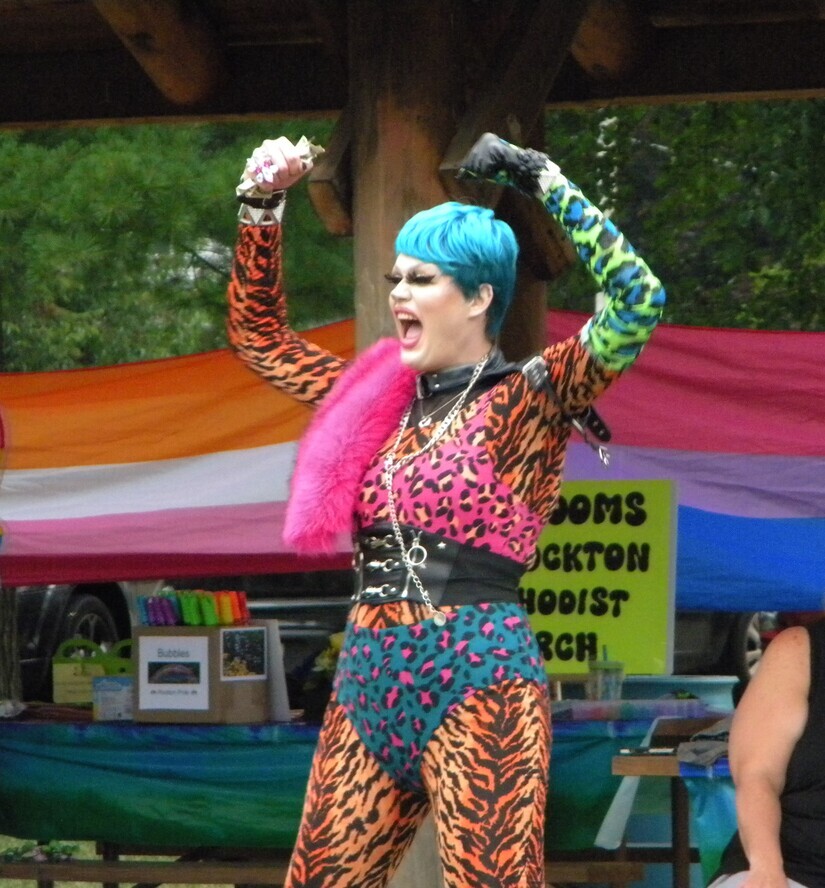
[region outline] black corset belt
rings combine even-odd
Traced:
[[[405,548],[416,566],[415,571],[434,606],[474,604],[496,601],[519,602],[518,585],[525,569],[523,565],[508,558],[402,524],[401,530]],[[355,537],[355,601],[377,603],[396,601],[424,602],[420,591],[402,560],[401,551],[391,526],[382,524],[363,529]]]

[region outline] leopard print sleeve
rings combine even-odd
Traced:
[[[607,298],[603,309],[587,322],[579,335],[580,349],[567,344],[555,344],[544,352],[557,393],[567,409],[576,412],[583,409],[610,384],[613,379],[635,361],[661,317],[665,302],[665,292],[660,282],[612,221],[608,220],[584,195],[579,188],[557,172],[542,191],[542,201],[549,213],[556,217],[571,239],[581,259],[587,266]]]
[[[660,318],[666,297],[661,284],[615,226],[564,175],[555,171],[541,190],[541,198],[547,210],[559,220],[606,296],[606,305],[578,334],[548,347],[543,353],[552,384],[561,406],[542,393],[533,392],[521,374],[514,374],[496,388],[487,418],[488,446],[500,475],[539,515],[548,516],[557,499],[570,429],[563,412],[581,413],[636,359]]]
[[[558,172],[543,192],[543,202],[547,210],[558,219],[571,239],[581,260],[586,264],[606,296],[605,307],[588,322],[581,334],[583,344],[605,367],[621,371],[634,362],[661,317],[665,302],[665,292],[660,282],[612,221],[608,220],[584,195],[577,186]]]
[[[342,359],[303,339],[291,329],[288,323],[282,271],[282,230],[279,224],[264,226],[240,225],[235,250],[227,296],[229,310],[227,328],[229,344],[237,356],[262,377],[284,392],[305,403],[315,405],[326,395],[344,367]]]

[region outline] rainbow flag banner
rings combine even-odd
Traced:
[[[299,557],[282,543],[281,529],[296,443],[311,413],[261,381],[225,350],[186,357],[89,370],[31,374],[0,374],[0,416],[4,425],[5,471],[0,482],[0,574],[5,584],[141,579],[336,568],[349,564],[349,541],[342,538],[339,556]],[[752,610],[814,610],[823,607],[825,577],[825,333],[752,332],[662,325],[634,368],[601,399],[598,407],[613,432],[608,469],[574,435],[566,476],[572,480],[671,480],[677,491],[676,606],[683,609]],[[306,336],[345,357],[354,355],[354,325],[349,320],[311,331]],[[587,318],[571,311],[548,314],[548,339],[556,340],[573,334]]]
[[[187,357],[95,369],[48,373],[0,375],[0,408],[6,429],[6,470],[0,482],[0,519],[6,542],[0,556],[0,573],[5,584],[141,579],[287,571],[346,566],[346,540],[339,558],[304,558],[287,551],[280,536],[295,447],[312,411],[277,392],[240,363],[227,349]],[[345,322],[312,331],[313,340],[349,358],[353,353],[353,324]]]
[[[604,395],[597,406],[613,432],[610,469],[603,471],[588,447],[575,442],[570,451],[567,478],[668,479],[676,484],[678,505],[676,576],[676,608],[733,611],[764,610],[820,610],[825,596],[825,396],[825,333],[743,331],[661,325],[631,372]],[[555,340],[578,328],[582,316],[553,312],[549,326]]]

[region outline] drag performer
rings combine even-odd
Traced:
[[[514,289],[518,248],[512,230],[489,209],[452,202],[415,214],[399,232],[387,290],[398,337],[379,341],[350,365],[289,329],[281,271],[281,224],[285,191],[312,165],[306,145],[268,139],[248,160],[239,191],[241,222],[229,298],[229,337],[237,356],[281,390],[318,409],[300,447],[286,520],[285,539],[298,550],[329,551],[342,531],[351,532],[356,550],[356,594],[309,781],[303,817],[286,886],[379,888],[387,883],[426,814],[432,811],[447,888],[543,886],[543,828],[551,735],[545,667],[518,597],[517,585],[557,500],[572,416],[580,415],[635,359],[660,318],[665,295],[659,282],[622,236],[543,153],[517,148],[488,133],[465,158],[464,175],[515,187],[541,204],[562,224],[607,297],[605,307],[575,336],[546,348],[541,355],[554,392],[535,384],[495,346]]]

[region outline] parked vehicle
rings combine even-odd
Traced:
[[[16,588],[23,700],[51,700],[51,658],[64,640],[75,637],[89,639],[108,649],[130,634],[130,584],[96,584],[20,586]],[[174,584],[180,588],[234,588],[246,591],[253,617],[272,617],[280,620],[291,696],[295,706],[300,706],[301,689],[312,670],[315,657],[328,645],[329,636],[343,628],[352,589],[351,575],[347,570],[315,573],[187,579]],[[679,611],[676,616],[674,642],[674,674],[732,674],[746,680],[757,667],[766,643],[787,621],[779,615],[763,612],[737,613]]]
[[[18,629],[23,700],[51,701],[52,697],[51,660],[63,641],[72,638],[83,638],[97,643],[106,651],[119,640],[130,636],[131,624],[126,596],[123,587],[115,583],[101,584],[20,586],[3,592],[13,592],[17,597]]]
[[[260,616],[278,616],[292,648],[294,666],[302,656],[309,656],[324,647],[329,634],[343,628],[352,588],[352,576],[347,570],[315,574],[293,575],[285,585],[283,575],[234,578],[237,587],[247,590],[252,612]],[[777,614],[766,612],[749,612],[677,611],[674,626],[674,674],[734,675],[746,681],[756,670],[766,643],[782,623]]]
[[[751,612],[739,613],[704,611],[677,611],[674,636],[674,673],[679,674],[707,674],[734,675],[744,681],[748,680],[757,669],[765,646],[777,629],[778,614],[770,612]]]

